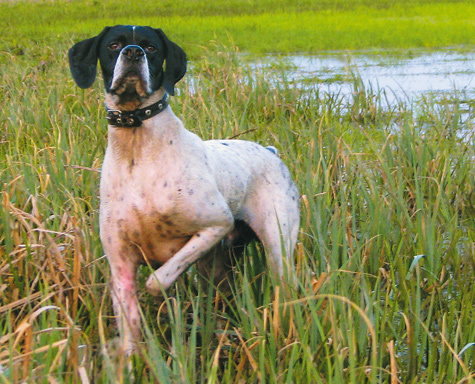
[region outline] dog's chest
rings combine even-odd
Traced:
[[[126,245],[134,244],[138,258],[144,257],[162,263],[172,257],[189,239],[193,235],[220,215],[222,209],[213,198],[209,183],[201,181],[197,183],[198,178],[189,176],[186,162],[182,163],[175,159],[171,161],[146,163],[137,161],[132,168],[125,162],[119,164],[106,156],[101,182],[101,226],[106,242],[110,240]]]

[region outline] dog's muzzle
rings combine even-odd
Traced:
[[[151,93],[148,64],[145,52],[140,46],[134,45],[128,45],[122,49],[115,65],[110,89],[117,95],[137,93],[139,96],[144,97]]]

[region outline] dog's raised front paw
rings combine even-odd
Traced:
[[[169,287],[164,287],[160,282],[155,272],[150,275],[145,285],[147,290],[149,294],[156,298],[163,298],[163,290],[165,290]]]

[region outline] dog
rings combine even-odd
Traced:
[[[265,148],[253,142],[240,140],[215,140],[205,141],[186,129],[170,108],[167,97],[174,95],[175,85],[185,74],[187,66],[186,54],[178,45],[168,39],[162,30],[149,27],[119,25],[105,28],[99,35],[79,42],[70,49],[68,54],[72,77],[80,88],[89,88],[95,80],[98,61],[101,67],[105,88],[105,102],[108,124],[108,144],[102,167],[100,186],[100,238],[110,265],[113,304],[124,350],[130,353],[137,349],[142,336],[136,282],[136,272],[139,265],[146,264],[158,267],[147,280],[146,287],[153,296],[160,297],[193,263],[198,262],[198,271],[213,270],[215,283],[229,272],[228,251],[237,245],[242,246],[255,237],[262,243],[271,274],[277,278],[294,275],[293,254],[299,230],[299,194],[288,170],[272,148]]]

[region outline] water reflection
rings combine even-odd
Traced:
[[[320,91],[331,93],[339,93],[343,95],[351,93],[354,89],[351,83],[353,75],[358,72],[366,88],[384,92],[390,103],[396,100],[414,101],[424,94],[444,94],[456,91],[463,93],[472,99],[475,95],[475,53],[462,53],[452,50],[446,50],[422,54],[418,51],[417,56],[400,59],[370,55],[363,55],[359,54],[350,56],[346,54],[324,55],[303,55],[288,56],[278,61],[283,65],[287,65],[289,69],[288,76],[291,80],[295,80],[304,86],[317,86]],[[275,58],[270,60],[269,66],[275,66]]]

